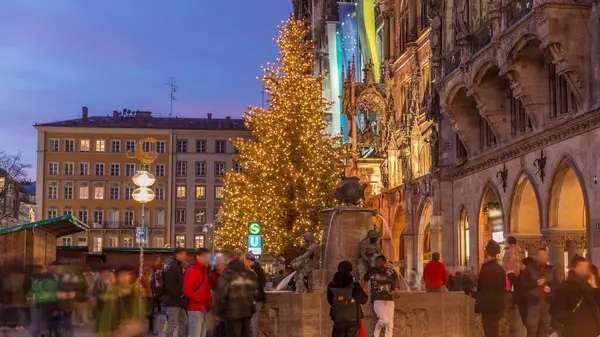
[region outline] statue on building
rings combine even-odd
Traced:
[[[431,150],[432,168],[437,168],[439,165],[439,155],[440,157],[439,148],[439,135],[437,129],[438,128],[434,125],[433,124],[429,140]]]
[[[384,189],[384,192],[388,190],[390,186],[389,181],[389,169],[388,158],[387,154],[383,154],[383,160],[380,166],[381,183]]]
[[[429,0],[428,3],[428,12],[430,23],[431,28],[430,43],[432,51],[433,57],[440,57],[442,50],[442,13],[443,9],[442,5],[442,1],[438,0]]]
[[[360,258],[358,266],[359,279],[361,279],[364,275],[373,265],[374,261],[376,257],[382,254],[382,248],[380,242],[380,233],[373,229],[368,232],[366,237],[360,242],[360,246],[359,250],[360,254]]]
[[[296,291],[299,293],[307,293],[312,291],[312,271],[319,268],[321,257],[321,246],[315,241],[313,233],[307,232],[303,234],[307,249],[305,253],[291,261],[290,265],[296,272]]]
[[[457,0],[454,4],[453,13],[453,26],[456,40],[466,36],[469,32],[468,17],[467,0]]]

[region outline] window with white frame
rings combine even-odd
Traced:
[[[73,211],[72,208],[67,207],[67,209],[66,207],[63,211],[63,215],[65,216],[69,215],[73,215]]]
[[[145,152],[150,152],[151,150],[151,143],[148,141],[144,141],[142,145],[144,153]]]
[[[166,153],[166,146],[165,141],[157,141],[156,146],[156,152],[159,153]]]
[[[109,225],[113,226],[117,226],[118,225],[120,221],[119,210],[117,209],[112,209],[110,210],[109,211],[109,220],[108,218]]]
[[[185,177],[187,174],[187,162],[182,161],[178,161],[176,164],[176,172],[178,177]]]
[[[196,209],[195,212],[195,223],[198,224],[204,224],[206,221],[206,210],[204,209]]]
[[[239,173],[243,173],[243,169],[241,164],[237,162],[235,162],[234,167],[235,172]]]
[[[156,218],[155,227],[164,227],[165,225],[165,210],[161,209],[160,209],[156,211]]]
[[[162,237],[155,237],[154,240],[154,248],[164,248],[164,238]]]
[[[79,166],[79,175],[82,176],[86,176],[90,175],[90,168],[89,163],[80,163]]]
[[[64,163],[64,175],[67,176],[73,176],[74,174],[74,163],[72,162],[66,162],[68,163]]]
[[[163,164],[156,164],[155,171],[156,169],[156,176],[159,177],[164,177],[165,175],[165,165]]]
[[[222,186],[215,186],[215,199],[223,199],[224,195],[224,187]]]
[[[104,152],[106,151],[105,144],[105,140],[96,140],[95,144],[95,148],[96,152]]]
[[[176,215],[175,219],[176,223],[181,224],[182,224],[186,222],[186,209],[176,209]]]
[[[134,210],[126,210],[125,213],[125,224],[131,226],[135,224],[135,214]]]
[[[58,215],[57,209],[53,207],[47,209],[47,219],[49,219],[57,217]]]
[[[176,247],[186,248],[185,247],[186,243],[185,242],[185,235],[177,235],[176,238]]]
[[[98,176],[104,176],[105,168],[105,164],[103,163],[96,163],[95,166],[95,175]]]
[[[151,165],[149,164],[148,164],[143,163],[139,164],[139,170],[141,171],[145,171],[150,172]]]
[[[156,200],[164,200],[164,187],[161,185],[157,185],[157,187],[155,189],[155,194]]]
[[[88,139],[81,139],[80,142],[80,152],[90,152],[90,140]]]
[[[72,237],[63,237],[62,240],[62,246],[71,246],[72,244]]]
[[[118,237],[109,237],[108,240],[108,246],[111,247],[118,247]]]
[[[51,200],[58,200],[58,184],[56,183],[51,183],[48,187],[48,199]]]
[[[64,186],[63,194],[63,198],[66,200],[72,200],[74,197],[73,188],[73,184],[71,183],[66,183]]]
[[[93,237],[92,240],[92,251],[95,252],[100,252],[102,251],[103,243],[103,238],[101,237]]]
[[[75,140],[73,139],[66,139],[65,142],[65,152],[74,152],[74,148]]]
[[[196,162],[196,176],[199,177],[205,177],[206,175],[206,165],[207,165],[205,161],[198,161],[200,162]]]
[[[198,249],[200,248],[204,248],[205,246],[205,239],[204,235],[195,235],[194,238],[194,248]]]
[[[184,185],[180,185],[176,186],[176,197],[180,199],[185,199],[186,197],[186,186]]]
[[[85,237],[79,237],[77,240],[77,245],[83,247],[87,246],[87,238]]]
[[[110,190],[110,200],[119,200],[120,198],[120,189],[118,185],[111,185]]]
[[[113,176],[119,176],[120,174],[120,164],[114,164],[114,163],[110,165],[110,175]]]
[[[50,151],[53,152],[59,152],[60,147],[60,143],[59,139],[50,139]]]
[[[177,140],[177,152],[180,153],[186,153],[187,151],[187,140]]]
[[[129,248],[133,247],[133,238],[131,237],[126,237],[124,238],[123,239],[123,246],[125,247],[129,247]]]
[[[116,153],[122,152],[121,151],[121,141],[119,140],[112,140],[111,143],[111,152]]]
[[[94,211],[93,222],[94,226],[103,226],[104,222],[104,211],[101,209],[95,209]]]
[[[96,185],[98,186],[94,186],[94,199],[97,200],[102,200],[104,199],[104,195],[105,189],[103,185]]]
[[[135,175],[136,171],[136,165],[134,164],[125,164],[126,172],[126,176],[131,177]]]
[[[226,151],[226,141],[224,140],[216,140],[215,143],[215,153],[225,153]]]
[[[203,140],[197,140],[196,143],[196,152],[199,153],[205,153],[206,151],[206,140],[202,139]]]
[[[79,188],[79,199],[82,200],[88,200],[89,198],[89,186],[85,185],[80,185]]]
[[[48,174],[52,176],[54,176],[58,175],[58,162],[49,162],[48,165]]]
[[[134,187],[130,185],[127,185],[125,188],[125,200],[133,200],[132,194],[134,190]]]
[[[225,173],[225,162],[215,162],[215,177],[223,177]]]
[[[126,143],[126,150],[127,152],[131,152],[135,151],[135,148],[136,142],[132,140],[127,140]]]
[[[87,224],[89,219],[88,216],[88,210],[86,209],[80,209],[78,212],[78,219],[82,222],[86,224]]]
[[[143,215],[144,213],[144,220],[143,222],[145,227],[150,227],[150,223],[151,213],[149,209],[145,209]]]

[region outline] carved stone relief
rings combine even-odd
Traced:
[[[403,337],[426,337],[429,329],[429,316],[427,310],[423,309],[411,309],[407,307],[401,307],[395,309],[394,326],[394,336]]]

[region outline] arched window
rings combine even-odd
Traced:
[[[459,218],[459,260],[461,266],[468,266],[470,254],[469,227],[469,223],[468,214],[465,208],[463,208],[460,213]]]
[[[431,237],[430,224],[428,224],[425,229],[424,231],[423,250],[423,260],[428,262],[431,258],[431,253],[432,255],[431,248]]]

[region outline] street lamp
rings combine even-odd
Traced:
[[[158,152],[149,151],[149,147],[144,146],[154,144],[157,142],[155,138],[147,137],[137,142],[134,150],[129,151],[126,155],[130,158],[135,158],[144,164],[142,169],[140,170],[133,176],[132,181],[137,187],[132,193],[132,197],[134,200],[142,205],[141,216],[141,222],[140,229],[136,228],[136,233],[139,229],[140,233],[135,237],[139,236],[140,253],[139,260],[139,290],[141,295],[143,291],[143,282],[142,278],[143,274],[144,258],[144,239],[145,213],[145,204],[155,199],[155,192],[148,187],[152,186],[156,181],[156,177],[146,170],[146,166],[150,164],[156,160],[158,156]]]

